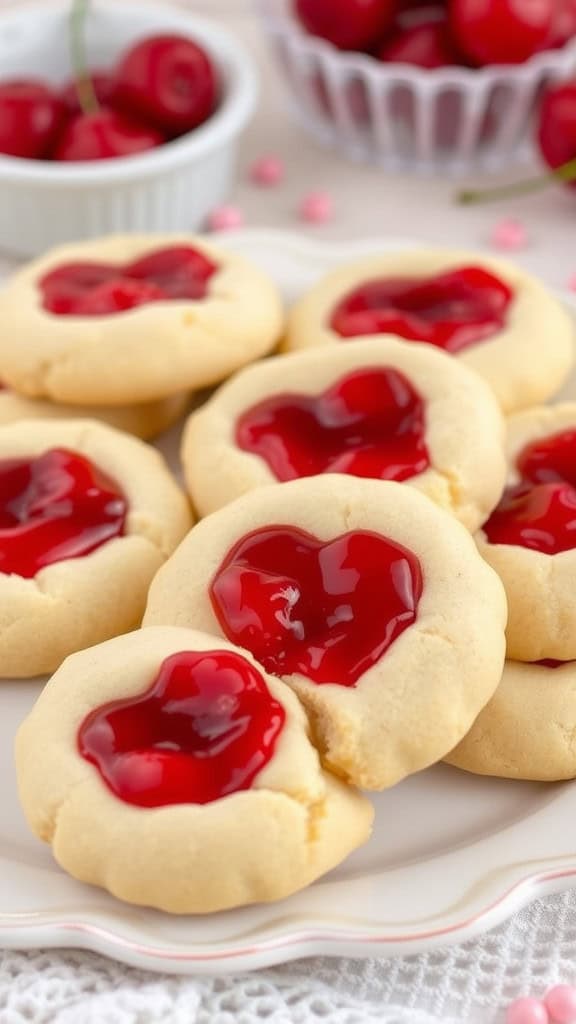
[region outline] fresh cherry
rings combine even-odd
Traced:
[[[378,52],[379,61],[410,64],[429,69],[461,64],[462,60],[452,42],[446,20],[431,15],[428,20],[400,29]]]
[[[110,73],[103,70],[95,70],[90,72],[90,78],[96,100],[100,106],[108,106],[112,101],[115,88],[115,77]],[[73,79],[65,85],[61,93],[61,97],[69,114],[74,115],[82,114],[83,110],[78,93],[77,80]]]
[[[541,103],[537,134],[538,145],[542,156],[547,165],[553,169],[560,167],[576,157],[576,80],[550,87],[544,95]],[[570,187],[576,188],[576,180],[568,182]]]
[[[176,136],[192,130],[205,121],[213,112],[217,103],[218,84],[214,64],[204,49],[190,39],[176,35],[158,35],[139,42],[127,52],[121,60],[116,73],[115,102],[129,113],[135,115],[169,135]]]
[[[450,22],[456,44],[470,61],[478,65],[510,63],[515,64],[524,62],[541,49],[545,48],[551,35],[555,12],[555,0],[451,0],[449,11]]]
[[[397,7],[397,0],[294,0],[294,11],[304,28],[310,33],[325,39],[344,50],[361,50],[376,45],[392,23]]]
[[[400,0],[397,16],[392,30],[407,28],[433,20],[441,21],[446,19],[447,15],[446,7],[446,3],[439,3],[434,0],[415,0],[411,3],[404,0]]]
[[[552,29],[552,33],[547,45],[551,47],[560,47],[564,45],[576,35],[576,0],[557,0]]]
[[[0,152],[16,157],[42,159],[46,157],[60,127],[64,114],[64,104],[54,91],[45,84],[39,81],[22,79],[0,82]]]
[[[154,128],[140,123],[124,114],[108,108],[101,108],[98,112],[81,114],[68,122],[55,149],[54,158],[59,161],[93,161],[134,155],[161,145],[165,140],[164,136]]]
[[[399,6],[400,16],[403,16],[405,12],[416,12],[416,14],[424,10],[428,12],[429,9],[434,9],[439,10],[446,7],[448,0],[399,0]]]
[[[536,134],[536,138],[542,158],[551,170],[546,173],[526,180],[484,189],[463,190],[458,197],[460,202],[467,204],[510,198],[537,191],[553,183],[562,183],[571,188],[576,188],[576,79],[552,86],[545,91],[541,101]]]

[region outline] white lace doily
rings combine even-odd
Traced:
[[[153,974],[127,968],[92,954],[77,952],[3,952],[0,961],[0,1024],[498,1024],[503,1007],[520,994],[542,995],[547,987],[559,981],[576,983],[576,893],[568,893],[534,903],[508,923],[474,942],[412,958],[362,960],[314,958],[255,973],[215,978],[195,978]]]

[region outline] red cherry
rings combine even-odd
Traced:
[[[551,36],[548,42],[548,46],[553,47],[559,47],[564,45],[576,35],[576,0],[557,0]]]
[[[448,0],[399,0],[401,15],[404,10],[414,11],[414,9],[419,10],[427,8],[434,8],[438,9],[446,7]]]
[[[48,86],[38,81],[21,79],[0,83],[0,152],[17,157],[41,159],[46,156],[59,128],[64,112],[63,103]]]
[[[112,98],[115,87],[115,80],[112,74],[106,71],[92,71],[90,75],[95,95],[99,105],[104,106],[108,105]],[[73,79],[66,84],[61,93],[61,97],[69,113],[73,115],[78,115],[83,112],[78,95],[76,81],[77,80]]]
[[[117,69],[115,99],[120,106],[171,135],[179,135],[192,130],[206,120],[212,113],[216,105],[218,88],[216,73],[211,59],[201,47],[190,39],[175,35],[161,35],[148,38],[137,44],[125,54]]]
[[[378,57],[381,61],[410,64],[430,69],[463,63],[452,42],[445,19],[441,20],[432,16],[428,20],[400,30],[379,50]]]
[[[401,27],[407,27],[433,19],[440,20],[444,19],[447,13],[446,8],[447,0],[440,2],[437,0],[400,0],[400,4],[397,17],[397,24]]]
[[[537,136],[538,145],[543,158],[547,165],[554,170],[576,157],[576,80],[549,88],[543,97],[540,109]],[[571,181],[568,186],[576,189],[576,181]]]
[[[165,141],[164,137],[155,129],[131,119],[123,114],[109,109],[104,108],[95,113],[79,115],[68,123],[54,153],[54,158],[59,161],[92,161],[132,155],[157,147]]]
[[[341,50],[360,50],[376,45],[391,24],[397,8],[397,0],[293,0],[295,14],[308,32],[328,40]]]
[[[452,0],[449,12],[455,42],[469,60],[478,65],[509,63],[515,64],[524,62],[537,52],[545,47],[552,31],[556,0]]]

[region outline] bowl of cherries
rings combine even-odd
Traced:
[[[288,96],[295,115],[318,140],[341,149],[350,158],[367,160],[390,169],[445,173],[504,167],[528,154],[532,119],[544,86],[573,74],[576,69],[576,0],[258,0],[266,30],[288,89]]]
[[[165,3],[126,5],[110,0],[59,0],[54,4],[19,4],[0,13],[0,248],[16,254],[31,255],[60,242],[124,231],[179,231],[197,228],[213,208],[225,198],[233,175],[237,141],[256,104],[256,82],[251,62],[234,38],[221,26]]]

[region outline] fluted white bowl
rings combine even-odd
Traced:
[[[457,66],[428,70],[402,63],[382,63],[362,53],[340,51],[330,43],[306,33],[291,14],[291,0],[255,0],[266,34],[287,87],[288,101],[296,119],[319,141],[338,149],[349,158],[368,161],[390,169],[430,173],[460,173],[481,168],[495,170],[527,155],[534,110],[544,85],[576,72],[576,39],[560,50],[541,52],[522,65],[494,65],[476,69]]]

